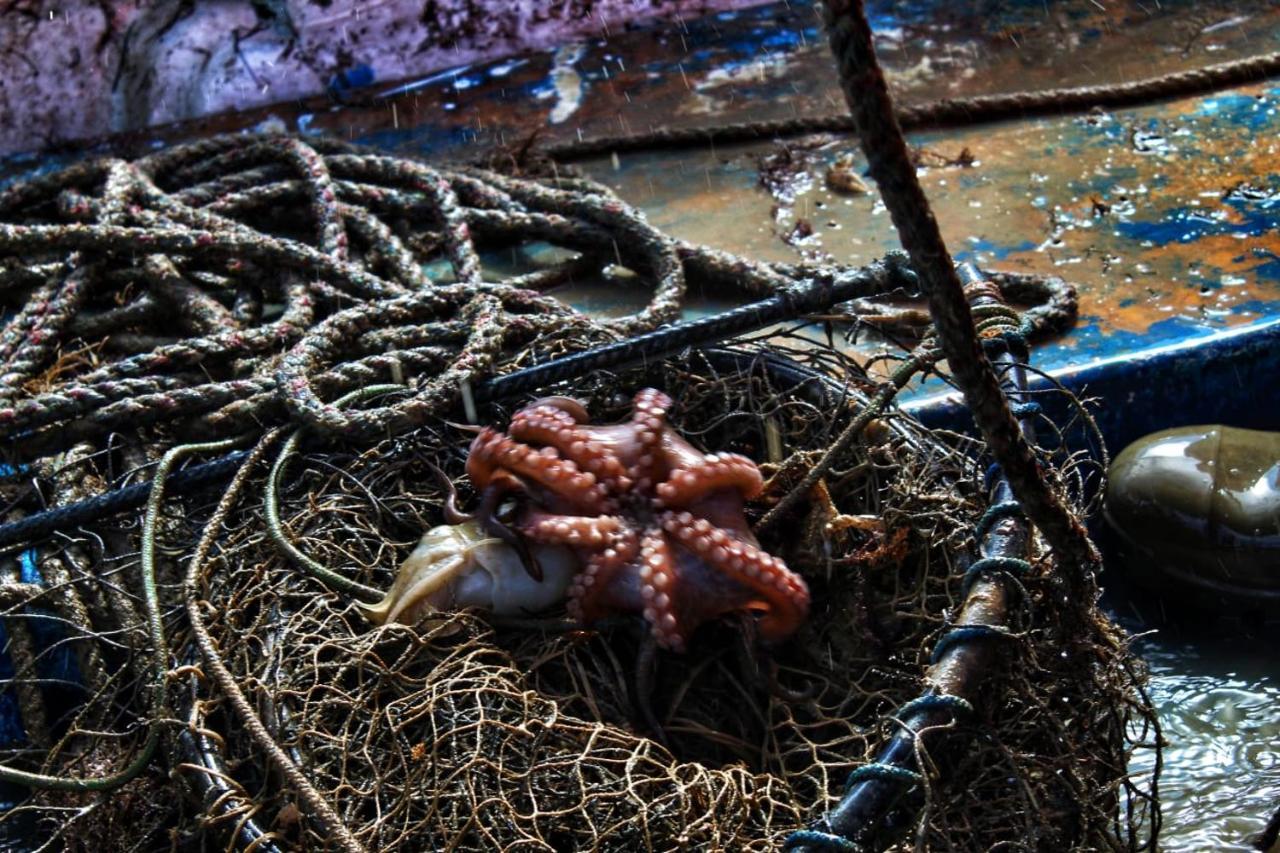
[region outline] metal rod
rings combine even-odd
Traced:
[[[890,845],[916,821],[923,796],[918,786],[910,786],[886,773],[852,783],[839,803],[816,826],[812,836],[788,845],[788,850],[812,853],[833,848],[840,841],[851,842],[860,849],[881,850]],[[982,687],[1002,650],[999,639],[978,636],[949,644],[926,671],[927,695],[959,697],[975,705],[980,704]],[[901,715],[897,731],[878,751],[873,764],[918,773],[917,752],[920,748],[935,756],[946,734],[955,734],[955,710],[922,702],[918,709]],[[1002,631],[1009,621],[1005,582],[997,576],[982,574],[973,583],[954,624],[961,626],[983,626]],[[992,525],[979,542],[980,559],[1025,559],[1028,551],[1029,529],[1025,519],[1011,515]],[[1026,402],[1026,373],[1020,365],[1019,355],[1006,349],[993,358],[1004,390],[1015,408]],[[1000,474],[991,491],[991,506],[1006,505],[1015,499],[1007,480]],[[980,274],[970,264],[960,264],[957,269],[965,287],[982,282]],[[1025,438],[1035,445],[1034,418],[1025,416],[1018,420]],[[972,300],[974,307],[998,303],[992,296],[982,295]]]

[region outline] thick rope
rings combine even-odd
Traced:
[[[919,281],[899,256],[891,254],[886,260],[801,287],[788,288],[777,295],[706,318],[674,324],[612,344],[608,344],[478,382],[472,390],[475,403],[517,396],[585,376],[593,372],[661,358],[691,347],[716,343],[775,324],[821,313],[835,305],[901,288],[912,290]],[[151,483],[142,483],[0,525],[0,547],[19,542],[36,541],[58,529],[74,527],[143,505]],[[769,516],[769,526],[796,503],[823,474],[835,456],[855,440],[865,426],[915,374],[937,360],[932,346],[922,344],[877,396],[875,410],[850,425],[810,475],[808,484]],[[1075,316],[1075,292],[1066,285],[1015,277],[1016,286],[1046,299],[1044,304],[1029,309],[1019,322],[1030,323],[1038,334],[1060,330],[1063,323],[1069,324]],[[245,454],[241,452],[216,461],[191,466],[171,475],[171,487],[187,489],[227,478],[237,469]],[[367,365],[339,365],[320,377],[324,385],[337,375],[374,379],[380,375],[370,358]],[[33,410],[41,423],[55,421],[59,410],[52,404]],[[447,357],[432,350],[419,353],[427,360],[445,361]],[[348,422],[337,412],[330,416],[339,427]],[[273,384],[258,384],[259,393],[267,393]],[[101,422],[106,422],[104,409],[92,414]],[[136,403],[152,399],[146,394],[132,398]],[[199,392],[207,402],[214,396],[207,390]],[[381,356],[380,361],[388,365],[396,356]],[[132,422],[136,425],[138,416],[131,406]],[[326,409],[317,399],[313,408]],[[311,421],[323,428],[322,418]]]
[[[896,117],[903,131],[979,124],[1014,118],[1062,115],[1096,108],[1113,109],[1197,95],[1255,83],[1280,74],[1280,51],[1131,82],[1048,89],[943,99],[897,108]],[[825,133],[857,133],[856,121],[848,113],[724,124],[714,126],[656,129],[643,133],[593,138],[545,146],[541,151],[561,163],[612,153],[642,150],[692,148]]]
[[[937,334],[954,379],[963,392],[970,411],[1029,519],[1038,527],[1078,583],[1100,560],[1082,523],[1045,481],[1032,448],[1022,433],[981,344],[964,289],[917,177],[902,131],[897,122],[886,82],[875,55],[871,30],[859,0],[830,0],[822,8],[842,87],[870,168],[913,266],[924,285]]]
[[[304,773],[275,741],[223,660],[209,631],[202,612],[198,586],[200,574],[228,515],[238,499],[253,469],[252,465],[244,465],[223,496],[209,521],[189,563],[183,584],[183,596],[195,642],[205,666],[251,738],[299,795],[313,816],[340,847],[348,853],[360,853],[365,850],[330,804],[309,781]],[[269,432],[262,438],[259,446],[273,444],[283,431],[277,429]]]

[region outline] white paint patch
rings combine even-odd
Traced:
[[[1215,32],[1231,27],[1241,25],[1250,20],[1252,16],[1248,15],[1243,15],[1230,18],[1203,28],[1201,34],[1207,34]]]
[[[555,51],[551,76],[557,97],[557,101],[550,114],[549,119],[552,124],[563,123],[575,113],[581,104],[584,92],[583,81],[575,67],[576,62],[582,57],[586,49],[586,44],[578,43],[564,46]]]
[[[453,81],[460,75],[470,70],[471,64],[451,68],[445,71],[433,74],[426,77],[397,86],[380,93],[378,97],[387,98],[399,96],[423,89],[441,81]]]
[[[269,116],[250,129],[252,133],[271,134],[283,134],[288,133],[288,129],[287,125],[283,119],[271,113]]]
[[[937,75],[937,68],[929,56],[925,55],[914,65],[898,70],[886,69],[884,75],[890,85],[900,88],[908,88],[917,86],[935,79]]]
[[[512,71],[517,69],[527,64],[528,59],[517,59],[491,66],[488,70],[489,76],[494,78],[506,76]]]
[[[713,114],[721,110],[725,104],[734,101],[736,87],[758,85],[770,79],[784,75],[787,71],[790,54],[780,52],[766,54],[752,61],[712,69],[699,80],[693,81],[691,86],[692,100],[680,108],[681,113],[690,115]],[[691,83],[686,76],[686,84]]]

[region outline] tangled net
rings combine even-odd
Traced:
[[[689,287],[766,295],[840,270],[757,264],[666,238],[602,186],[575,176],[514,177],[480,169],[440,169],[322,141],[238,136],[208,140],[135,160],[99,160],[0,192],[0,274],[13,315],[0,335],[0,411],[16,472],[3,483],[7,521],[163,472],[183,455],[253,448],[230,485],[155,499],[145,520],[99,520],[10,554],[0,586],[11,672],[3,674],[25,735],[0,749],[16,805],[0,817],[8,838],[74,850],[160,850],[195,843],[211,849],[769,849],[838,799],[845,776],[874,753],[888,713],[920,693],[931,647],[959,606],[976,523],[987,506],[976,443],[932,433],[882,407],[889,396],[836,348],[771,332],[766,347],[812,369],[803,382],[767,366],[765,339],[587,376],[559,389],[584,399],[595,421],[621,419],[633,389],[655,384],[677,400],[670,421],[698,446],[762,459],[770,487],[750,511],[757,520],[821,460],[826,476],[762,542],[808,579],[814,613],[792,643],[763,657],[732,623],[704,632],[689,655],[642,660],[637,623],[584,632],[558,618],[503,623],[472,612],[435,614],[417,627],[369,625],[356,606],[360,588],[384,589],[422,531],[441,522],[442,489],[432,465],[462,483],[469,387],[479,381],[674,321]],[[970,724],[980,737],[939,781],[930,778],[918,839],[928,847],[1135,848],[1151,807],[1125,771],[1130,747],[1148,737],[1152,716],[1123,637],[1089,602],[1061,602],[1048,558],[1021,585],[1001,697]],[[649,294],[645,308],[624,317],[589,318],[547,291],[585,276]],[[267,471],[287,427],[307,430],[280,497],[281,526],[264,519]],[[1044,451],[1045,464],[1084,507],[1094,470],[1060,443]],[[937,361],[928,338],[895,367],[896,385]],[[338,398],[382,382],[403,389],[340,406]],[[867,423],[859,440],[831,454],[833,440],[857,417]],[[522,400],[480,407],[480,419],[501,424]],[[1068,310],[1049,286],[1041,327]]]

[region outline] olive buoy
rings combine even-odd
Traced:
[[[1128,574],[1162,592],[1201,597],[1206,593],[1268,608],[1280,605],[1280,433],[1211,425],[1176,428],[1151,434],[1131,444],[1116,457],[1110,469],[1104,516],[1121,541]]]

